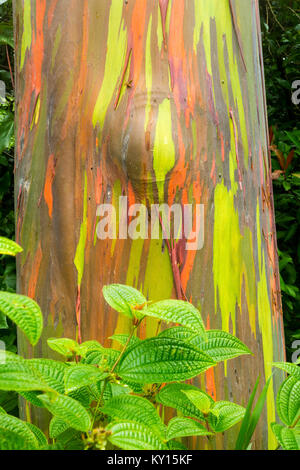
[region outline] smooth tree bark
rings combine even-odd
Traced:
[[[266,379],[272,374],[272,362],[284,360],[284,344],[269,154],[258,0],[14,0],[16,58],[16,147],[15,188],[17,241],[25,248],[18,261],[18,291],[37,300],[44,314],[45,326],[43,337],[34,351],[19,337],[20,353],[49,356],[45,338],[52,336],[104,340],[114,333],[129,330],[129,321],[110,309],[104,301],[101,290],[105,284],[119,283],[137,287],[152,301],[169,298],[187,299],[200,309],[208,329],[223,329],[236,335],[252,350],[253,356],[242,356],[210,370],[194,382],[207,390],[213,398],[230,400],[246,405],[258,375]],[[186,249],[185,239],[162,241],[162,229],[158,240],[142,237],[133,240],[124,233],[124,219],[119,222],[119,196],[127,197],[128,208],[140,202],[148,208],[155,203],[193,205],[195,227],[197,203],[202,205],[201,226],[204,230],[204,243],[201,249]],[[255,448],[275,448],[275,440],[267,423],[275,420],[274,394],[281,376],[277,373],[269,390],[266,409],[256,433]],[[112,204],[116,211],[115,239],[99,239],[102,204]],[[216,448],[231,448],[237,432],[235,428],[224,437],[217,437]],[[156,333],[157,323],[148,320],[139,333],[142,338]],[[32,410],[34,420],[42,420],[41,415]],[[130,213],[127,221],[132,222],[137,214]],[[203,445],[193,439],[194,448]]]

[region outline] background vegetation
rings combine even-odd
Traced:
[[[292,83],[299,78],[300,36],[300,17],[299,0],[261,0],[260,4],[268,111],[270,130],[270,142],[272,153],[272,164],[277,231],[284,319],[285,325],[287,360],[291,360],[295,340],[300,340],[300,292],[299,288],[300,240],[299,234],[300,222],[300,132],[296,126],[300,116],[300,106],[292,103]],[[13,185],[14,147],[13,124],[14,102],[13,57],[13,33],[11,0],[0,4],[0,78],[6,85],[6,99],[0,103],[0,235],[14,239],[14,208]],[[0,256],[0,290],[14,292],[16,279],[14,258]],[[15,327],[10,322],[5,329],[0,324],[0,340],[5,341],[6,349],[16,352],[16,336]],[[13,414],[17,412],[15,396],[11,393],[0,392],[0,405]]]

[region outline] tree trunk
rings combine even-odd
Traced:
[[[245,405],[259,374],[266,379],[271,375],[273,361],[284,360],[284,345],[271,179],[258,4],[258,0],[76,0],[15,0],[16,82],[16,157],[15,180],[17,239],[24,249],[18,261],[18,291],[36,299],[44,312],[45,326],[43,337],[33,352],[21,336],[19,342],[21,354],[49,356],[45,338],[53,336],[103,340],[116,332],[125,331],[129,324],[105,304],[101,290],[103,285],[116,282],[137,287],[152,301],[173,297],[186,298],[201,310],[207,328],[228,330],[244,341],[254,354],[232,360],[209,371],[196,381],[216,399],[227,399]],[[184,239],[165,242],[161,239],[145,238],[131,239],[124,231],[124,220],[118,223],[120,196],[127,197],[128,208],[137,203],[144,204],[148,211],[154,203],[192,205],[195,221],[197,204],[202,206],[201,227],[204,231],[204,245],[188,249]],[[268,394],[266,411],[256,435],[255,448],[274,448],[275,440],[267,424],[275,420],[274,394],[278,386],[274,380]],[[99,239],[101,204],[112,204],[116,211],[116,238]],[[235,427],[229,435],[217,439],[216,448],[231,448],[237,431]],[[156,323],[150,320],[140,333],[141,337],[155,335]]]

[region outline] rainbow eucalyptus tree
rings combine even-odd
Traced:
[[[117,316],[105,303],[101,291],[103,285],[116,282],[136,287],[152,300],[175,297],[189,300],[200,309],[207,327],[228,330],[246,343],[255,355],[235,359],[206,373],[199,382],[215,399],[229,399],[245,405],[259,373],[265,379],[271,375],[272,361],[284,359],[283,333],[270,168],[258,0],[77,0],[14,0],[16,59],[16,144],[15,185],[17,241],[25,248],[18,262],[18,290],[37,300],[44,313],[46,327],[39,345],[32,352],[20,336],[20,349],[23,354],[49,354],[45,341],[48,335],[100,340],[129,327],[128,320]],[[193,210],[181,238],[175,233],[163,241],[166,228],[160,219],[159,237],[151,237],[152,205],[163,203]],[[275,420],[274,394],[277,386],[275,382],[269,390],[265,414],[256,437],[256,448],[272,447],[275,443],[266,422]],[[139,332],[142,337],[155,333],[156,325],[152,320]],[[200,232],[203,243],[186,245],[192,231],[196,239]],[[233,435],[216,446],[231,447]],[[141,216],[135,204],[144,205],[146,217]]]

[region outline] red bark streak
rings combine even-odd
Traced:
[[[54,179],[55,173],[56,160],[55,159],[54,154],[49,155],[48,163],[46,173],[44,191],[44,198],[48,207],[48,209],[49,217],[52,218],[53,203],[52,184]]]
[[[30,276],[28,284],[28,294],[27,292],[28,297],[32,298],[33,300],[35,297],[35,292],[39,274],[40,266],[42,258],[42,253],[41,244],[39,243],[37,250],[35,254],[34,259],[32,265],[33,269]]]

